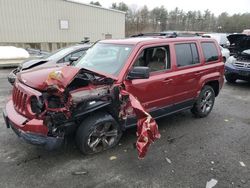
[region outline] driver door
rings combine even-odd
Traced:
[[[148,79],[144,79],[126,80],[125,83],[126,90],[135,96],[142,104],[147,111],[150,112],[163,108],[172,104],[173,94],[174,89],[173,86],[172,70],[171,63],[170,49],[169,45],[165,45],[161,46],[148,46],[144,48],[139,51],[138,55],[133,63],[133,67],[140,66],[145,66],[149,67],[150,71],[150,76]]]

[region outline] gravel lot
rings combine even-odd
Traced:
[[[84,156],[79,152],[74,143],[73,139],[69,139],[67,144],[57,151],[49,151],[24,143],[16,136],[12,130],[6,128],[1,115],[0,120],[0,188],[23,187],[27,188],[32,187],[100,187],[167,187],[171,188],[188,187],[196,188],[205,187],[207,182],[213,179],[218,181],[215,187],[223,188],[232,187],[250,187],[250,84],[246,82],[240,82],[235,85],[225,84],[218,98],[216,98],[216,103],[212,112],[207,118],[201,119],[195,119],[189,111],[161,119],[158,122],[162,137],[156,143],[152,145],[145,160],[137,160],[137,153],[133,146],[136,139],[135,133],[136,129],[131,129],[126,131],[119,145],[113,149],[97,155],[88,156]],[[1,111],[9,97],[11,92],[11,86],[7,81],[6,77],[10,70],[4,69],[0,71],[0,105]]]

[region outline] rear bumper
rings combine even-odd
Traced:
[[[14,108],[12,101],[9,101],[6,106],[6,107],[3,111],[3,115],[7,128],[12,128],[12,129],[16,134],[19,137],[27,142],[31,144],[43,146],[47,149],[54,149],[60,147],[63,142],[64,139],[61,137],[53,137],[47,136],[48,129],[47,128],[43,123],[43,122],[44,121],[35,119],[29,120],[27,119],[23,116],[17,113]]]

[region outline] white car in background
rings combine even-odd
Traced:
[[[222,48],[224,47],[220,46],[221,51],[224,63],[225,63],[230,56],[230,51],[226,48]]]
[[[212,38],[216,40],[218,42],[220,46],[224,47],[224,48],[229,46],[230,44],[230,43],[227,38],[227,35],[229,34],[223,33],[208,33],[201,35],[204,37]]]

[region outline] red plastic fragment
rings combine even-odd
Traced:
[[[143,159],[145,156],[147,152],[149,147],[155,140],[160,138],[160,135],[158,130],[158,126],[156,122],[149,113],[146,112],[146,111],[139,101],[130,93],[124,90],[121,90],[120,94],[123,96],[129,96],[129,102],[134,110],[138,120],[137,123],[137,140],[136,145],[139,159]]]

